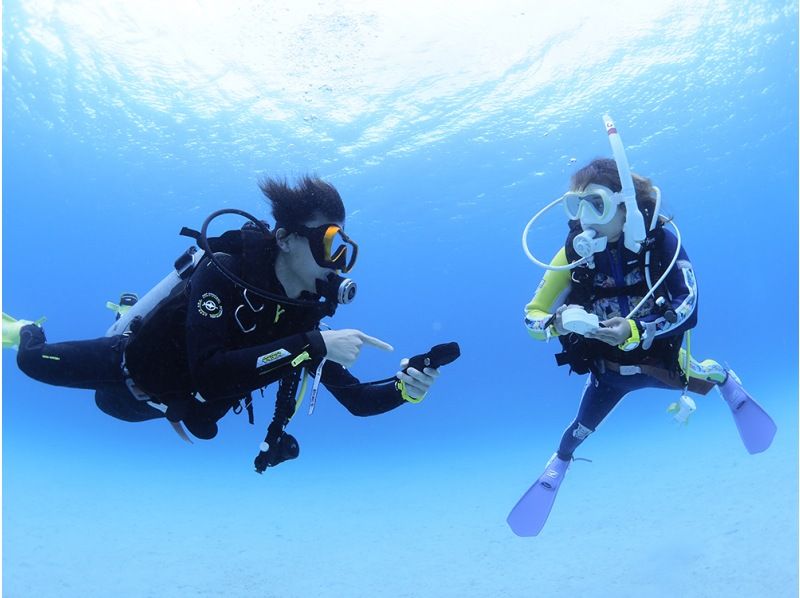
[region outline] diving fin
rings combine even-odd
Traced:
[[[728,370],[727,380],[717,387],[722,397],[730,408],[740,436],[745,447],[751,455],[765,451],[771,444],[777,430],[776,424],[766,412],[743,388],[739,379],[732,370]]]
[[[47,319],[43,317],[35,322],[26,320],[17,320],[2,311],[2,344],[3,348],[10,347],[18,350],[20,339],[20,331],[22,327],[32,324],[39,326]]]
[[[551,510],[559,488],[570,463],[559,458],[555,453],[548,462],[544,472],[520,499],[507,517],[507,523],[516,535],[524,537],[538,535],[544,526]]]

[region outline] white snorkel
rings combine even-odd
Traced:
[[[639,253],[647,237],[643,216],[637,205],[633,179],[621,139],[612,120],[609,115],[604,115],[604,122],[620,178],[626,214],[623,230],[624,246],[634,253]],[[648,292],[630,312],[626,317],[632,318],[653,294],[658,286],[664,281],[676,262],[679,255],[681,244],[680,232],[674,222],[669,221],[677,234],[677,245],[675,253],[669,265],[654,286],[650,277],[650,248],[645,255],[645,266],[644,270]],[[654,210],[649,230],[653,231],[657,224],[659,216],[661,203],[661,193],[659,187],[653,186],[656,195]]]
[[[621,192],[626,210],[625,221],[623,227],[624,244],[626,248],[635,253],[639,253],[646,238],[644,219],[638,207],[633,180],[622,142],[615,126],[609,115],[603,115],[604,122],[621,182]],[[656,213],[654,220],[658,217]]]

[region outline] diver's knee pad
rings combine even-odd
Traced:
[[[590,429],[579,422],[577,422],[571,427],[573,428],[571,434],[576,440],[582,441],[586,439],[594,430]]]

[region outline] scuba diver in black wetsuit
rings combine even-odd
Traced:
[[[353,300],[356,284],[338,274],[353,269],[358,247],[344,232],[345,209],[339,194],[331,184],[305,175],[294,188],[282,181],[267,178],[259,186],[270,202],[276,223],[274,235],[266,224],[238,210],[222,210],[207,219],[201,233],[187,229],[181,232],[196,239],[204,252],[193,247],[176,262],[176,271],[139,301],[123,295],[117,321],[104,338],[48,344],[39,322],[17,321],[3,313],[3,346],[18,346],[17,364],[24,373],[47,384],[95,390],[97,407],[114,418],[135,422],[165,417],[187,441],[182,424],[197,438],[212,439],[217,433],[217,421],[232,409],[237,413],[246,408],[253,422],[251,393],[279,381],[275,413],[255,462],[257,472],[299,455],[298,442],[284,430],[302,398],[308,373],[313,374],[312,409],[320,381],[354,416],[378,415],[409,402],[421,401],[439,374],[438,367],[458,357],[457,344],[436,346],[431,354],[403,361],[395,377],[364,384],[347,371],[366,344],[391,352],[391,346],[358,330],[320,330],[320,319],[333,315],[338,305]],[[205,235],[209,222],[224,211],[240,214],[252,221],[241,229],[210,239]]]

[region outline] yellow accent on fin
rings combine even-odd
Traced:
[[[34,322],[26,320],[18,320],[2,311],[2,348],[8,347],[18,349],[20,338],[20,331],[23,326],[33,324],[40,327],[46,319],[44,316]]]
[[[130,305],[120,305],[110,301],[106,301],[106,307],[112,311],[122,316],[130,310],[132,306]]]

